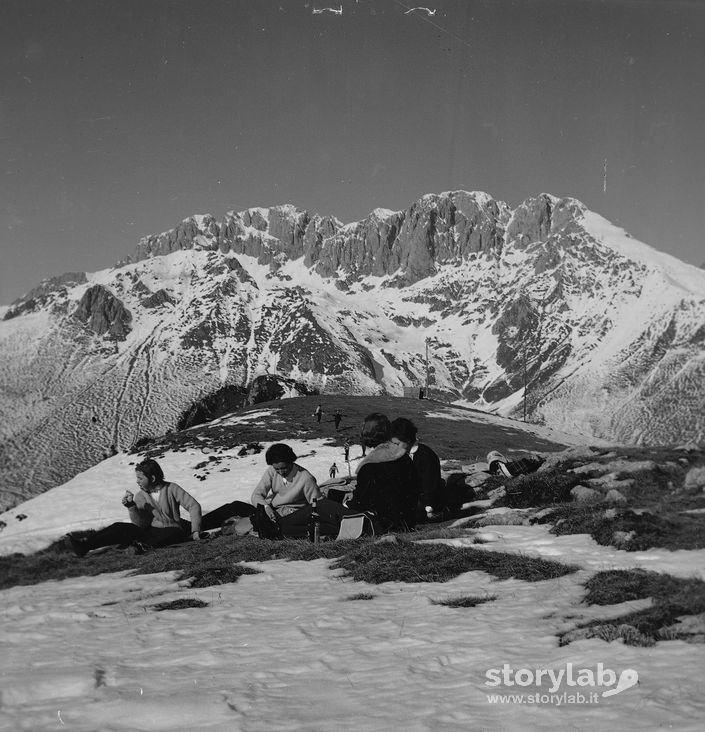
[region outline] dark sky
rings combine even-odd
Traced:
[[[457,189],[482,190],[514,206],[540,192],[575,197],[643,241],[697,265],[705,261],[702,227],[705,199],[705,2],[691,0],[428,0],[428,11],[397,0],[129,0],[0,0],[0,303],[7,304],[49,275],[106,268],[133,251],[140,237],[171,228],[190,215],[288,203],[347,222],[360,219],[376,207],[403,209],[423,194]]]

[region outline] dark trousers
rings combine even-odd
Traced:
[[[132,523],[118,522],[87,536],[87,548],[92,549],[116,544],[121,545],[128,545],[136,541],[155,547],[160,547],[184,541],[188,538],[188,534],[181,528],[172,527],[168,528],[142,528]]]
[[[317,501],[317,509],[320,519],[320,536],[338,536],[342,516],[359,512],[347,508],[340,503],[330,499],[322,498]],[[307,538],[311,516],[313,509],[311,505],[307,505],[290,514],[279,519],[279,525],[284,538]]]
[[[214,529],[220,528],[226,520],[234,516],[243,517],[252,517],[255,513],[255,509],[253,505],[240,501],[235,501],[223,505],[204,515],[202,519],[202,530],[206,531]]]

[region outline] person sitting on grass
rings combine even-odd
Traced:
[[[391,531],[407,531],[413,528],[416,522],[416,509],[420,487],[418,475],[410,458],[403,447],[391,442],[391,423],[384,414],[372,413],[364,420],[361,434],[364,446],[371,448],[358,466],[356,484],[350,501],[344,505],[330,498],[316,498],[316,509],[320,524],[320,535],[326,537],[336,537],[343,517],[362,512],[370,513],[376,533]],[[308,534],[308,528],[313,506],[306,505],[280,518],[275,516],[262,505],[256,520],[258,533],[264,538],[305,538]],[[262,491],[257,489],[253,495],[253,501],[262,499]]]
[[[265,453],[265,459],[268,466],[252,494],[251,501],[256,510],[254,521],[259,534],[265,538],[274,538],[278,534],[287,535],[287,528],[298,525],[297,514],[322,496],[315,478],[310,472],[296,463],[297,456],[289,445],[282,443],[277,443],[270,446]]]
[[[161,547],[185,541],[191,538],[197,541],[200,537],[202,515],[200,503],[177,484],[165,480],[163,470],[154,459],[146,459],[135,467],[136,482],[141,490],[134,496],[129,490],[121,501],[127,507],[131,523],[117,522],[84,537],[68,534],[69,542],[77,556],[82,557],[89,551],[103,546],[136,544],[140,550],[152,547]],[[180,520],[180,510],[182,506],[189,511],[191,520],[190,526]]]
[[[436,453],[428,446],[417,439],[418,430],[412,421],[406,418],[400,417],[391,422],[392,442],[400,445],[411,458],[420,480],[420,490],[419,503],[417,509],[417,518],[419,522],[442,517],[445,509],[444,495],[445,483],[441,474],[440,460]]]
[[[347,506],[329,497],[319,500],[316,507],[320,522],[321,536],[336,536],[343,517],[364,512],[370,515],[375,533],[412,530],[416,523],[416,509],[420,488],[419,477],[408,454],[402,446],[391,441],[391,425],[389,419],[381,413],[371,413],[363,423],[361,435],[364,447],[370,449],[357,467],[356,483]],[[305,527],[304,519],[312,513],[309,507],[300,511],[301,525]]]
[[[387,417],[380,413],[372,413],[364,420],[362,431],[363,444],[371,449],[358,465],[356,471],[357,477],[352,499],[348,504],[349,508],[376,513],[377,527],[382,531],[407,531],[413,529],[416,523],[416,512],[418,497],[421,491],[419,477],[410,457],[402,446],[391,441],[392,435],[391,423]]]

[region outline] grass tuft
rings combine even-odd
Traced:
[[[496,596],[492,595],[482,596],[474,596],[467,596],[442,600],[431,600],[432,604],[455,608],[460,608],[475,607],[480,604],[496,600]]]
[[[560,639],[562,645],[577,639],[598,637],[608,641],[619,638],[629,645],[653,645],[658,639],[672,639],[693,640],[693,634],[679,631],[676,624],[680,618],[705,614],[705,582],[697,578],[681,578],[639,569],[627,570],[613,570],[597,573],[584,584],[587,590],[585,603],[603,606],[652,597],[653,605],[646,609],[626,614],[610,622],[594,621],[562,635]]]
[[[408,582],[444,582],[469,571],[483,571],[502,579],[516,578],[528,581],[538,581],[555,578],[576,571],[577,567],[541,559],[497,552],[487,552],[467,547],[457,548],[435,543],[421,544],[402,539],[396,542],[366,544],[350,551],[338,559],[334,566],[343,569],[345,574],[354,580],[376,584],[395,581]]]
[[[666,514],[649,511],[617,510],[614,515],[598,510],[594,507],[569,507],[558,509],[552,533],[557,535],[587,533],[598,543],[604,546],[615,545],[615,536],[624,535],[630,536],[619,547],[629,551],[641,551],[654,547],[672,550],[681,549],[698,549],[705,548],[705,514],[681,514],[671,510]]]
[[[571,490],[581,482],[581,476],[574,473],[555,470],[550,470],[516,477],[505,481],[506,495],[495,504],[503,505],[513,508],[543,507],[571,501]]]
[[[151,606],[150,609],[157,611],[174,610],[192,608],[200,608],[207,607],[209,603],[193,598],[183,598],[175,600],[159,603]]]
[[[242,565],[229,563],[212,564],[210,563],[186,569],[182,573],[180,579],[189,579],[189,587],[196,588],[213,586],[237,582],[240,576],[250,574],[258,574],[258,570]]]
[[[347,597],[345,600],[350,601],[358,601],[369,600],[376,599],[377,595],[370,593],[361,592]]]

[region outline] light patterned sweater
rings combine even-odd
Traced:
[[[321,497],[321,492],[313,475],[305,469],[294,462],[292,470],[285,478],[278,474],[272,466],[268,466],[253,493],[250,502],[255,505],[271,502],[272,506],[276,508],[282,506],[303,506]]]
[[[162,528],[181,527],[180,518],[180,507],[183,506],[190,514],[192,532],[200,531],[201,525],[201,506],[191,495],[175,483],[168,483],[157,492],[149,494],[140,490],[134,497],[135,505],[128,508],[131,522],[142,528]]]

